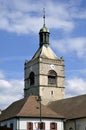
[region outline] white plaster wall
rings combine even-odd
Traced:
[[[34,118],[23,118],[17,119],[19,118],[15,119],[17,118],[13,119],[1,122],[1,126],[7,125],[7,127],[10,127],[10,124],[13,123],[13,130],[27,130],[27,122],[32,122],[33,124],[33,130],[39,130],[37,129],[38,125],[38,121],[39,122],[41,121],[37,118],[32,119]],[[63,125],[63,121],[59,119],[42,119],[42,122],[45,122],[45,130],[50,130],[50,122],[56,122],[57,124],[57,129],[60,130],[64,130]]]
[[[33,122],[33,130],[37,130],[38,125],[38,121],[39,122],[41,121],[38,119],[31,119],[27,118],[29,119],[22,118],[20,119],[19,128],[21,130],[21,129],[26,130],[27,128],[27,122]],[[53,119],[42,119],[42,122],[45,122],[45,128],[46,130],[50,130],[50,122],[56,122],[57,124],[57,126],[58,130],[64,130],[63,125],[63,121],[58,119],[59,120]]]

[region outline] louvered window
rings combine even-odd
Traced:
[[[57,75],[55,71],[51,70],[48,72],[48,84],[52,85],[56,85],[57,83]]]

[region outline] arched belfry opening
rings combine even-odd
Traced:
[[[48,83],[49,85],[53,85],[57,86],[57,74],[54,70],[50,70],[48,73]]]
[[[35,82],[34,73],[35,72],[31,72],[29,76],[30,87],[32,84],[33,86]]]

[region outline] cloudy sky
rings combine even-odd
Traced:
[[[11,103],[14,101],[23,97],[24,81],[24,64],[25,60],[30,60],[38,48],[39,46],[39,31],[41,27],[42,29],[43,23],[43,8],[47,9],[46,10],[46,25],[49,29],[51,34],[50,35],[50,46],[55,53],[59,57],[63,56],[65,61],[65,81],[66,93],[66,97],[74,96],[86,93],[86,0],[0,0],[0,109],[4,109],[5,108]]]

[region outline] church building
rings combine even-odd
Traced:
[[[43,17],[44,21],[43,26],[40,30],[39,33],[39,47],[38,49],[30,61],[26,61],[25,63],[24,70],[24,98],[11,104],[9,107],[1,112],[0,119],[0,129],[2,129],[6,130],[10,128],[10,130],[58,130],[64,130],[64,123],[63,125],[64,116],[60,114],[55,112],[48,107],[46,106],[49,102],[58,100],[59,99],[63,99],[65,94],[64,79],[64,59],[62,58],[58,58],[55,54],[50,47],[49,37],[50,33],[48,28],[45,25],[45,13]]]
[[[24,98],[17,101],[13,103],[4,110],[0,112],[0,130],[86,130],[86,95],[81,95],[76,97],[68,98],[65,99],[65,84],[64,65],[64,61],[63,57],[59,58],[53,51],[50,47],[50,43],[49,39],[50,33],[49,29],[46,27],[45,22],[45,15],[44,13],[43,20],[43,27],[40,29],[39,34],[39,47],[35,54],[34,55],[31,60],[25,62],[24,67]]]

